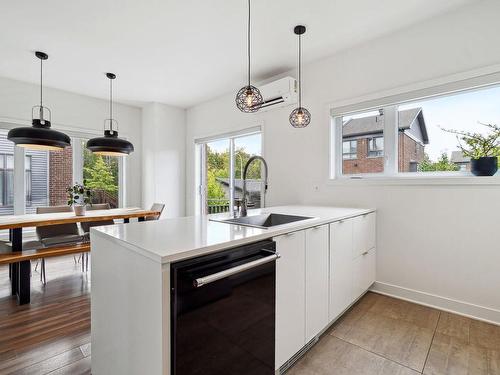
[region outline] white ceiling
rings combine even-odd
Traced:
[[[107,96],[108,84],[103,72],[110,71],[117,73],[116,98],[122,101],[144,102],[155,101],[183,107],[188,107],[216,96],[239,89],[245,83],[246,65],[246,0],[93,0],[79,1],[57,0],[27,0],[23,1],[3,1],[0,13],[0,76],[31,82],[38,82],[38,64],[31,52],[41,49],[50,55],[45,67],[45,81],[47,86],[102,98]],[[309,28],[304,38],[304,61],[312,61],[446,12],[476,0],[253,0],[253,62],[254,82],[265,79],[294,67],[296,59],[296,40],[292,30],[296,24],[303,23]]]

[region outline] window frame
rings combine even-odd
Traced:
[[[350,184],[367,183],[375,185],[500,185],[500,172],[493,176],[479,178],[470,172],[461,170],[450,172],[441,171],[437,172],[398,172],[399,145],[398,128],[398,106],[434,98],[441,98],[500,86],[500,71],[493,74],[475,77],[417,89],[388,94],[384,93],[368,99],[362,98],[337,104],[331,103],[329,107],[330,127],[330,163],[328,184]],[[370,173],[347,175],[342,174],[343,159],[342,155],[342,117],[364,112],[372,111],[382,109],[386,117],[384,125],[384,171],[380,173]]]

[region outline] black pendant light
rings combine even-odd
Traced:
[[[43,106],[43,61],[48,59],[48,54],[37,51],[34,55],[40,59],[40,105],[32,107],[32,126],[15,128],[8,132],[7,138],[18,146],[30,149],[55,151],[64,149],[66,146],[70,146],[71,142],[70,137],[61,132],[51,129],[51,112],[49,108]]]
[[[252,113],[258,111],[261,107],[263,103],[263,99],[259,89],[252,85],[251,84],[251,7],[250,0],[248,0],[248,32],[247,36],[248,62],[248,85],[241,88],[238,92],[236,96],[236,104],[239,110],[246,113]]]
[[[306,27],[302,25],[298,25],[294,28],[294,32],[298,37],[298,84],[299,96],[298,107],[293,110],[289,116],[289,120],[291,125],[296,128],[303,128],[309,125],[311,118],[311,114],[307,109],[302,107],[301,96],[302,92],[301,75],[301,37],[306,31]]]
[[[110,80],[110,118],[105,120],[104,132],[104,136],[90,139],[87,143],[86,148],[96,154],[106,156],[124,156],[129,154],[134,151],[134,147],[131,142],[118,137],[118,130],[117,132],[118,125],[117,121],[113,119],[112,112],[113,107],[112,96],[112,82],[116,77],[116,75],[112,73],[106,73],[107,78]]]

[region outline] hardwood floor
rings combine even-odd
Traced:
[[[369,292],[335,324],[305,356],[289,371],[289,375],[500,375],[500,327]],[[0,266],[0,374],[73,375],[90,374],[91,349],[90,344],[90,273],[82,273],[80,265],[75,265],[72,256],[47,259],[47,285],[43,286],[39,280],[39,273],[33,270],[32,279],[32,304],[19,307],[10,295],[8,267]]]
[[[289,375],[410,375],[414,374],[441,375],[500,375],[500,327],[404,301],[372,293],[368,293],[339,320],[320,340],[290,371]]]
[[[70,374],[74,375],[90,374],[90,274],[82,273],[80,264],[76,265],[72,256],[46,259],[47,285],[41,285],[39,272],[34,271],[34,262],[32,268],[32,301],[31,305],[17,306],[15,299],[10,296],[10,286],[7,266],[0,266],[0,374]]]

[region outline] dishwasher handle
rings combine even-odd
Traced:
[[[273,253],[272,255],[250,262],[237,266],[212,274],[202,277],[195,279],[193,282],[194,287],[198,288],[203,286],[214,282],[227,277],[240,273],[277,260],[281,257],[279,253]]]

